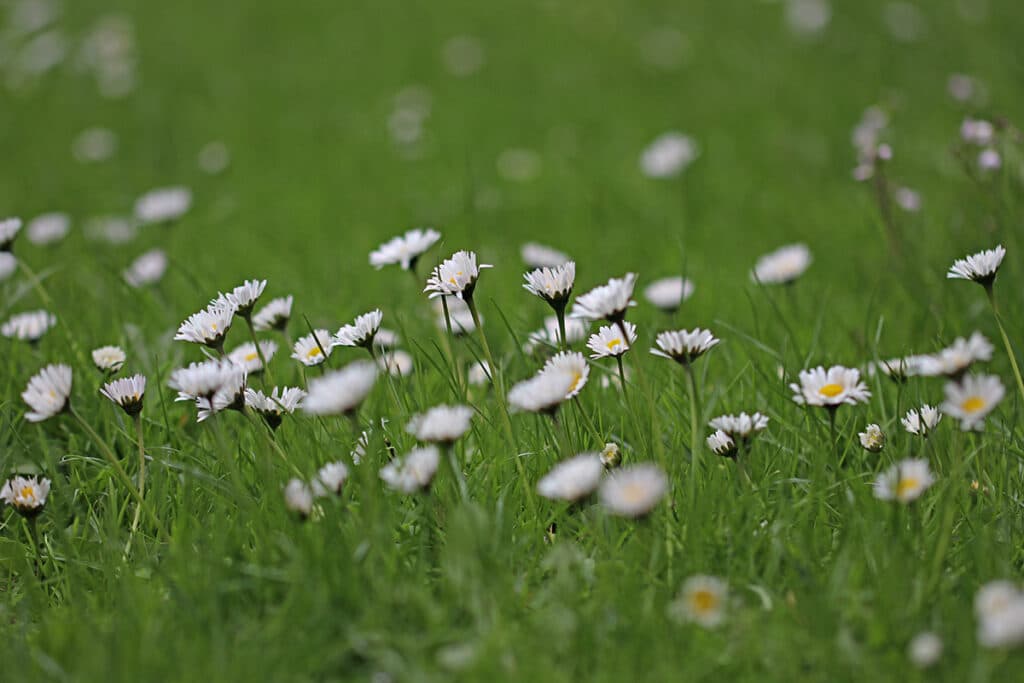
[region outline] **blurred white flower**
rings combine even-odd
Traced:
[[[404,458],[392,460],[380,470],[379,475],[386,485],[393,489],[403,493],[410,494],[428,489],[437,471],[440,460],[440,454],[437,446],[428,446],[422,448],[412,449]]]
[[[0,251],[0,282],[4,281],[12,275],[17,269],[18,262],[16,257],[9,252],[4,251]]]
[[[699,149],[696,143],[691,137],[676,131],[670,131],[659,136],[644,149],[640,158],[640,168],[646,176],[659,179],[668,178],[678,175],[699,157]]]
[[[689,621],[705,628],[714,628],[722,624],[725,620],[728,597],[728,587],[726,582],[714,576],[696,575],[685,580],[677,598],[669,607],[669,615],[681,621]]]
[[[575,502],[590,496],[597,488],[604,473],[604,466],[600,458],[595,453],[584,453],[559,463],[540,479],[537,485],[537,490],[540,495],[548,499]]]
[[[65,238],[70,230],[71,220],[67,213],[53,212],[37,216],[30,221],[26,229],[26,236],[31,243],[41,246],[55,243]]]
[[[936,664],[942,655],[943,645],[941,638],[933,632],[922,632],[914,636],[908,645],[908,657],[916,667],[922,669],[927,668]]]
[[[402,377],[410,375],[414,370],[414,360],[411,354],[403,350],[397,349],[384,350],[377,359],[378,366],[384,371],[388,372],[391,376]]]
[[[308,518],[311,513],[313,508],[314,496],[311,487],[299,479],[293,478],[287,484],[284,490],[285,505],[290,510],[297,513],[303,518]]]
[[[132,287],[138,288],[159,282],[165,273],[168,265],[168,259],[166,253],[161,249],[154,249],[145,252],[135,259],[123,273],[124,280]]]
[[[68,406],[72,385],[72,371],[69,366],[61,364],[52,364],[45,367],[32,377],[21,397],[31,409],[24,417],[30,422],[40,422],[62,413]]]
[[[648,285],[644,290],[644,298],[658,308],[667,312],[675,312],[683,302],[692,296],[694,289],[693,282],[680,276],[674,276],[656,280]]]
[[[755,282],[763,284],[786,284],[794,281],[802,275],[811,264],[812,258],[809,248],[804,244],[798,243],[782,247],[759,258],[751,274],[751,279]]]
[[[308,380],[308,394],[302,404],[303,412],[312,415],[347,415],[355,412],[367,397],[375,384],[378,372],[376,364],[368,361],[356,361],[339,370]]]
[[[461,405],[450,406],[441,404],[413,417],[406,426],[406,431],[414,436],[417,440],[430,443],[449,444],[453,443],[469,431],[474,411],[469,406]]]
[[[212,175],[219,174],[226,170],[230,163],[230,153],[225,143],[218,141],[212,141],[203,146],[198,154],[197,160],[199,168],[206,173]]]
[[[875,497],[881,500],[894,500],[905,504],[918,499],[935,481],[926,459],[905,459],[896,464],[878,476],[873,486]]]
[[[992,581],[982,586],[977,593],[975,599],[975,611],[978,622],[977,636],[980,645],[987,648],[1001,648],[1014,647],[1024,643],[1024,596],[1014,583],[1007,581]]]
[[[905,187],[898,187],[894,193],[894,202],[902,209],[910,213],[916,213],[921,210],[922,203],[920,194],[911,188]]]
[[[806,36],[815,36],[822,33],[827,27],[832,17],[831,4],[826,0],[786,0],[786,22],[791,31],[796,34]]]
[[[542,371],[531,378],[520,382],[513,386],[508,393],[508,403],[513,411],[544,413],[553,415],[568,396],[579,383],[579,379],[572,372],[554,370],[546,372]]]
[[[987,148],[978,153],[977,162],[979,168],[984,171],[994,171],[1000,169],[1002,165],[1002,161],[1000,153],[995,149],[991,148]]]
[[[272,299],[252,316],[252,322],[255,330],[260,331],[278,330],[283,331],[287,326],[290,319],[293,302],[293,296],[289,296]]]
[[[992,123],[986,120],[979,119],[975,119],[968,117],[963,120],[960,129],[960,136],[963,141],[967,143],[983,147],[990,145],[993,141],[995,136],[995,129]]]
[[[256,345],[251,342],[245,342],[232,350],[227,356],[229,360],[243,367],[249,375],[260,372],[264,369]],[[270,340],[261,340],[259,344],[264,358],[268,364],[278,349],[277,343]]]
[[[186,187],[175,186],[155,189],[139,197],[135,203],[134,212],[136,218],[143,224],[158,223],[165,223],[178,219],[190,209],[192,201],[192,192]]]
[[[444,45],[442,51],[442,59],[445,67],[453,75],[460,77],[468,77],[478,72],[484,66],[485,60],[484,48],[482,42],[476,37],[468,35],[460,35],[450,38]]]
[[[642,517],[651,512],[668,490],[668,480],[661,468],[651,463],[642,463],[621,468],[606,477],[600,488],[601,502],[608,511],[615,515],[634,518]]]
[[[468,371],[468,381],[471,385],[478,386],[489,384],[491,380],[491,370],[487,361],[479,361],[471,364]]]
[[[520,252],[522,260],[528,267],[535,268],[554,268],[572,260],[568,255],[551,247],[534,242],[529,242],[522,245]]]
[[[74,139],[72,146],[72,155],[79,163],[93,163],[100,162],[110,159],[117,152],[118,139],[115,133],[109,129],[100,127],[93,127],[84,130]]]
[[[134,240],[138,234],[138,230],[133,221],[117,216],[97,216],[85,221],[83,231],[86,237],[91,240],[105,242],[116,245],[125,244]]]
[[[348,467],[342,462],[333,462],[322,466],[318,471],[317,476],[312,485],[314,494],[318,496],[324,496],[329,494],[340,495],[347,480],[349,475]]]
[[[7,338],[35,343],[39,341],[46,332],[56,325],[57,320],[55,315],[44,310],[38,310],[14,315],[0,326],[0,334]]]
[[[0,498],[24,517],[33,517],[41,513],[47,501],[51,486],[51,481],[47,478],[34,476],[28,477],[17,475],[5,481],[0,493]]]
[[[534,150],[522,148],[510,148],[501,152],[496,161],[497,172],[503,179],[514,182],[527,182],[536,178],[541,173],[542,160],[539,154]]]
[[[961,430],[982,430],[986,417],[1004,397],[1005,389],[999,377],[994,375],[966,375],[958,382],[952,381],[945,384],[945,400],[940,407],[943,412],[961,421]]]
[[[91,353],[92,359],[96,367],[101,371],[107,373],[116,373],[121,369],[126,360],[126,353],[120,346],[104,346],[94,349]]]
[[[22,222],[20,218],[14,217],[11,217],[0,220],[0,251],[9,252],[15,238],[22,228]]]

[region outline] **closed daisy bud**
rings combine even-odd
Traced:
[[[944,389],[946,398],[941,406],[941,410],[952,417],[961,421],[961,430],[981,430],[984,425],[984,419],[1004,397],[1005,390],[999,377],[994,375],[967,375],[958,382],[948,382]]]
[[[367,361],[358,361],[349,364],[341,370],[329,373],[309,381],[308,394],[302,404],[303,411],[312,415],[345,415],[354,413],[370,393],[376,381],[378,369],[374,363]]]
[[[256,304],[259,298],[262,294],[267,284],[267,280],[246,280],[243,284],[236,287],[230,292],[222,295],[222,298],[235,309],[235,313],[244,319],[249,319]]]
[[[333,347],[331,343],[332,339],[330,332],[325,329],[317,329],[312,333],[299,338],[294,344],[291,357],[309,368],[323,363],[331,355]]]
[[[879,476],[874,483],[874,496],[881,500],[894,500],[904,504],[912,502],[922,495],[935,481],[926,459],[907,459],[898,463]]]
[[[710,331],[697,328],[691,331],[683,330],[660,332],[656,338],[657,349],[651,349],[651,354],[674,360],[683,365],[688,365],[697,359],[720,342]]]
[[[429,298],[435,298],[441,296],[453,296],[466,301],[471,299],[480,275],[480,270],[493,267],[488,264],[477,264],[477,255],[473,252],[463,250],[457,252],[434,268],[424,291],[429,293]]]
[[[693,294],[694,286],[691,281],[679,276],[659,279],[648,285],[644,290],[644,297],[654,306],[666,312],[673,313]]]
[[[154,249],[144,253],[131,263],[123,273],[123,278],[128,285],[134,288],[138,288],[158,282],[165,274],[168,264],[168,258],[162,249]]]
[[[577,298],[570,317],[590,320],[605,320],[616,323],[624,319],[627,309],[635,304],[632,297],[637,275],[633,273],[627,273],[623,278],[611,278],[606,284],[595,288]]]
[[[72,386],[72,371],[69,366],[61,364],[53,364],[45,367],[32,377],[21,397],[31,409],[25,416],[29,422],[40,422],[55,416],[65,411],[68,407]]]
[[[801,276],[811,264],[812,258],[809,248],[804,244],[794,244],[785,246],[763,256],[758,260],[751,274],[751,279],[755,282],[763,284],[787,284],[793,282]]]
[[[714,628],[724,623],[728,596],[728,587],[726,582],[716,577],[704,575],[695,575],[685,581],[676,600],[669,607],[669,615],[680,621],[689,621],[705,628]]]
[[[139,414],[143,407],[143,400],[146,387],[146,377],[138,374],[131,377],[114,380],[106,384],[101,388],[100,393],[114,403],[121,407],[128,415],[133,416]]]
[[[449,406],[443,405],[434,407],[424,413],[414,416],[406,426],[406,431],[420,441],[443,444],[452,444],[469,431],[474,412],[472,408],[463,405]]]
[[[22,222],[19,218],[13,217],[0,220],[0,251],[5,252],[10,252],[14,241],[22,226]]]
[[[253,328],[258,331],[268,331],[272,330],[283,331],[287,326],[291,316],[293,297],[289,296],[272,299],[252,316]]]
[[[709,449],[717,455],[731,458],[735,457],[737,450],[736,444],[732,437],[727,433],[719,429],[707,437],[706,442]]]
[[[758,412],[751,415],[742,412],[737,415],[725,415],[717,417],[710,421],[709,426],[713,428],[724,432],[734,438],[749,440],[757,433],[765,429],[769,421],[768,417]]]
[[[223,347],[224,339],[231,327],[235,311],[233,307],[222,302],[213,302],[205,309],[193,314],[180,325],[174,340],[185,341],[205,345],[211,348],[219,350]]]
[[[273,430],[277,429],[281,423],[283,415],[293,413],[307,394],[302,388],[288,387],[284,388],[274,387],[271,395],[267,396],[263,392],[249,388],[245,389],[245,405],[260,415]]]
[[[28,477],[16,475],[5,482],[0,492],[0,498],[23,516],[27,518],[34,517],[42,512],[45,506],[52,482],[44,477]]]
[[[852,405],[865,402],[870,398],[871,393],[860,379],[859,370],[842,366],[833,366],[826,370],[823,366],[808,370],[804,370],[799,373],[799,383],[789,384],[794,393],[793,400],[797,404],[833,408],[846,403]]]
[[[590,357],[593,359],[620,356],[626,353],[637,339],[636,326],[628,321],[622,321],[622,327],[617,324],[613,326],[601,326],[596,334],[591,335],[586,346],[593,352]],[[628,338],[623,335],[622,328],[625,328]]]
[[[388,372],[391,376],[400,377],[409,376],[414,370],[414,360],[411,354],[403,350],[397,349],[383,352],[377,359],[377,363],[381,370]]]
[[[543,299],[556,311],[564,309],[571,295],[574,283],[576,266],[572,260],[558,266],[539,268],[524,275],[526,282],[523,286],[528,291]]]
[[[992,249],[980,252],[955,261],[947,273],[947,278],[971,280],[989,288],[994,281],[1000,266],[1006,254],[1006,250],[1001,244]]]
[[[56,325],[56,316],[44,310],[38,310],[14,315],[0,326],[0,334],[7,338],[16,339],[34,344],[38,342],[47,331]]]
[[[910,409],[901,421],[907,432],[925,437],[929,436],[932,431],[937,425],[942,417],[942,413],[936,408],[932,406],[925,404],[918,409]]]
[[[285,504],[288,509],[296,513],[303,519],[307,519],[312,512],[314,499],[313,491],[306,483],[298,479],[293,478],[287,484],[284,490],[284,494]]]
[[[119,371],[122,367],[126,360],[126,355],[123,349],[117,346],[105,346],[92,350],[91,355],[96,368],[105,373],[113,374]]]
[[[139,197],[135,204],[134,211],[136,218],[142,223],[162,223],[169,222],[181,217],[189,210],[192,200],[192,195],[190,189],[183,187],[168,187],[153,190]]]
[[[520,252],[522,260],[528,267],[535,268],[554,268],[562,265],[571,260],[568,255],[551,247],[532,242],[522,245]]]
[[[924,669],[932,666],[937,663],[942,654],[943,648],[943,644],[941,638],[933,632],[923,632],[918,634],[912,639],[908,645],[908,657],[915,666],[920,669]]]
[[[368,313],[358,316],[352,324],[341,327],[332,339],[332,346],[339,346],[371,348],[382,321],[383,315],[379,308]]]
[[[440,460],[440,454],[436,445],[414,449],[401,459],[394,459],[382,468],[379,473],[380,477],[388,487],[403,493],[410,494],[427,490],[430,486],[439,466]]]
[[[579,383],[574,373],[563,370],[553,370],[546,372],[541,372],[529,379],[518,383],[508,392],[508,403],[513,411],[542,413],[552,415],[556,413],[558,408]]]
[[[244,368],[248,374],[253,374],[260,372],[264,369],[256,345],[251,342],[246,342],[237,347],[230,352],[227,357],[230,361]],[[275,341],[264,340],[259,343],[264,359],[269,363],[277,351],[278,346]]]
[[[885,445],[885,436],[878,424],[870,424],[866,426],[865,431],[858,434],[860,442],[863,448],[868,451],[874,453],[882,451]]]
[[[573,457],[558,464],[538,482],[537,490],[540,495],[548,499],[575,502],[590,496],[597,488],[604,472],[604,467],[601,460],[595,453],[585,453]]]
[[[571,399],[577,396],[588,381],[590,369],[582,353],[565,351],[557,354],[547,361],[540,373],[568,373],[573,379],[564,398]]]
[[[323,496],[330,494],[337,495],[341,494],[345,483],[348,479],[349,473],[347,466],[341,462],[334,462],[325,465],[319,469],[317,476],[313,483],[313,490],[316,495]]]
[[[441,234],[432,228],[423,229],[417,228],[408,231],[402,235],[394,238],[383,244],[370,254],[369,259],[370,264],[379,270],[386,265],[398,264],[405,270],[414,270],[418,259],[441,238]]]
[[[664,473],[657,465],[646,463],[621,468],[607,477],[602,484],[600,490],[601,502],[610,513],[620,516],[635,518],[640,518],[650,513],[667,492],[668,482]]]
[[[600,454],[601,461],[604,467],[610,470],[619,467],[622,459],[620,447],[616,444],[609,441],[604,447]]]

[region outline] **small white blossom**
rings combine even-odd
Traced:
[[[30,221],[26,229],[26,236],[33,244],[42,246],[54,243],[64,239],[70,230],[71,226],[71,218],[65,213],[54,212],[40,215]]]
[[[610,322],[617,322],[623,319],[628,308],[636,304],[632,297],[637,277],[635,273],[627,273],[623,278],[611,278],[607,284],[599,286],[580,296],[575,301],[571,316],[575,318],[581,318],[589,320],[606,320]]]
[[[392,460],[380,470],[379,475],[386,485],[393,489],[403,493],[410,494],[428,489],[437,471],[440,461],[440,454],[437,446],[428,446],[422,448],[412,449],[404,458]]]
[[[133,288],[138,288],[158,282],[164,275],[168,266],[168,259],[165,252],[161,249],[154,249],[144,253],[134,260],[123,273],[124,280]]]
[[[651,354],[674,360],[680,364],[687,365],[693,362],[720,342],[710,331],[696,328],[691,331],[684,330],[660,332],[656,337],[657,349],[651,349]]]
[[[875,453],[879,452],[884,449],[885,441],[885,435],[878,424],[867,424],[865,431],[858,434],[861,445],[865,450]]]
[[[0,326],[0,333],[5,337],[33,343],[38,342],[47,331],[56,325],[57,320],[55,315],[44,310],[38,310],[14,315]]]
[[[51,485],[51,481],[47,478],[34,476],[28,477],[16,475],[5,482],[0,492],[0,498],[22,515],[26,517],[32,517],[42,512],[47,500]]]
[[[337,371],[326,374],[321,377],[309,380],[308,393],[302,404],[303,411],[312,415],[338,415],[349,414],[356,411],[369,394],[375,384],[378,370],[374,363],[367,361],[356,361]]]
[[[802,275],[811,264],[812,258],[809,248],[804,244],[792,244],[780,248],[761,257],[756,263],[751,275],[753,281],[763,284],[786,284],[794,281]]]
[[[260,358],[260,354],[255,344],[251,342],[245,342],[232,350],[227,357],[232,362],[245,368],[247,373],[252,374],[260,372],[264,369]],[[278,346],[276,342],[269,340],[260,340],[258,346],[268,364],[278,350]]]
[[[997,245],[994,249],[982,251],[964,258],[955,260],[947,273],[947,279],[962,279],[971,280],[987,286],[993,282],[1006,253],[1005,248],[1001,245]]]
[[[707,437],[706,442],[709,449],[717,455],[725,457],[734,457],[737,450],[736,444],[732,437],[723,430],[717,430]]]
[[[679,174],[699,157],[699,149],[696,143],[691,137],[676,131],[670,131],[659,136],[643,150],[640,160],[640,168],[647,177],[659,179],[670,178]]]
[[[667,492],[668,480],[661,468],[654,464],[644,463],[621,468],[607,477],[602,484],[600,490],[600,497],[603,505],[614,515],[635,518],[642,517],[650,513]]]
[[[32,377],[21,397],[32,410],[24,416],[29,422],[40,422],[62,413],[68,406],[72,385],[72,371],[69,366],[61,364],[52,364],[45,367]]]
[[[622,321],[622,325],[628,334],[628,338],[624,337],[619,324],[599,327],[598,333],[592,334],[587,343],[587,347],[592,351],[591,358],[596,359],[620,356],[624,354],[630,349],[637,339],[636,326],[628,321]]]
[[[539,268],[523,275],[526,282],[523,286],[528,291],[543,299],[557,311],[564,310],[573,289],[575,278],[575,262],[569,261],[559,266]]]
[[[15,217],[11,217],[0,220],[0,251],[10,251],[15,238],[22,228],[22,223],[21,219]]]
[[[937,663],[942,654],[943,648],[943,644],[941,638],[933,632],[923,632],[918,634],[912,639],[908,645],[908,657],[917,668],[924,669],[932,666]]]
[[[329,331],[325,329],[316,329],[313,333],[300,337],[294,344],[291,357],[309,368],[323,363],[331,354],[333,349],[332,342],[332,337]]]
[[[120,346],[104,346],[95,349],[90,353],[96,368],[103,372],[112,374],[118,372],[126,361],[126,353]]]
[[[836,407],[843,404],[853,405],[867,401],[872,394],[861,380],[859,370],[842,366],[833,366],[826,370],[823,366],[809,370],[804,370],[799,373],[799,384],[795,383],[790,384],[790,388],[794,392],[793,401],[802,405],[829,407]]]
[[[313,490],[304,482],[298,479],[293,478],[287,484],[284,490],[285,505],[290,510],[298,514],[304,519],[309,517],[312,512],[314,500]]]
[[[523,245],[520,252],[523,261],[528,267],[535,268],[554,268],[562,265],[572,259],[566,254],[553,248],[533,242],[530,242]]]
[[[332,346],[338,346],[371,348],[384,316],[378,308],[355,318],[353,323],[341,327],[332,339]]]
[[[472,408],[464,405],[458,405],[452,406],[442,405],[436,406],[421,414],[414,416],[406,426],[406,431],[420,441],[431,443],[450,444],[456,441],[469,431],[474,412]]]
[[[585,453],[573,457],[558,464],[538,482],[537,489],[538,493],[545,498],[570,502],[576,502],[589,496],[597,489],[604,471],[604,466],[600,458],[595,453]]]
[[[319,496],[323,496],[329,494],[340,495],[347,480],[349,475],[348,467],[342,462],[333,462],[325,465],[318,470],[317,476],[312,485],[314,493]]]
[[[104,396],[124,410],[126,414],[133,416],[141,412],[146,388],[146,377],[138,374],[133,376],[112,381],[103,385],[99,392]]]
[[[168,222],[178,219],[188,211],[191,206],[192,198],[191,190],[184,187],[168,187],[153,190],[141,196],[135,203],[134,212],[137,219],[143,224]]]
[[[286,328],[291,316],[293,297],[289,296],[272,299],[252,316],[252,321],[255,331],[266,331],[275,330],[282,331]]]
[[[420,257],[441,238],[441,234],[435,230],[430,228],[423,229],[417,228],[408,231],[402,235],[394,238],[383,244],[370,254],[369,263],[379,270],[386,265],[399,264],[403,270],[414,270],[416,263]]]
[[[881,500],[895,500],[904,504],[912,502],[922,495],[935,481],[926,459],[906,459],[896,464],[886,471],[878,476],[874,484],[874,496]]]

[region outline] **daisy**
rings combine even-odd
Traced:
[[[967,117],[962,123],[960,129],[961,138],[966,142],[979,146],[987,146],[993,141],[995,129],[992,123],[986,120],[974,119]]]
[[[216,413],[228,410],[244,411],[246,403],[245,394],[247,387],[247,374],[245,368],[226,360],[222,365],[222,382],[211,397],[197,397],[195,402],[198,409],[197,422],[203,422]]]
[[[252,374],[260,372],[264,369],[260,356],[260,351],[268,364],[278,349],[277,343],[270,340],[261,340],[259,344],[259,351],[254,343],[246,342],[233,349],[227,356],[228,360],[245,368],[247,373]]]
[[[293,477],[287,484],[284,490],[285,505],[290,510],[298,514],[301,518],[305,519],[309,517],[312,512],[314,499],[313,490],[304,482]]]
[[[987,172],[995,171],[1001,168],[1002,164],[1002,160],[1001,155],[998,150],[991,148],[987,148],[978,153],[977,160],[977,164],[980,169]]]
[[[681,304],[692,296],[694,289],[693,282],[680,276],[662,278],[651,283],[643,291],[645,299],[657,308],[670,313],[675,312]]]
[[[900,358],[896,358],[878,362],[873,368],[879,370],[884,374],[895,382],[901,384],[906,382],[908,378],[924,374],[923,371],[926,365],[933,361],[932,357],[923,355],[913,355]]]
[[[178,391],[177,401],[195,401],[200,398],[212,399],[214,395],[225,383],[236,366],[229,361],[210,360],[197,363],[192,363],[184,368],[179,368],[171,372],[168,381],[168,386]]]
[[[918,368],[918,374],[925,376],[937,376],[942,375],[955,378],[960,376],[976,362],[992,360],[993,346],[981,332],[974,332],[969,339],[957,338],[952,345],[933,355],[921,357]]]
[[[376,360],[377,363],[381,370],[388,372],[391,376],[400,377],[404,377],[410,375],[414,370],[414,360],[412,355],[403,350],[396,349],[383,352]]]
[[[706,442],[709,449],[717,455],[731,458],[735,457],[737,450],[736,444],[732,437],[723,430],[717,430],[707,437]]]
[[[468,335],[476,331],[476,325],[472,313],[466,303],[457,298],[445,298],[448,309],[448,319],[445,318],[444,307],[440,299],[434,301],[434,307],[437,314],[437,324],[439,329],[447,331],[450,320],[452,335]]]
[[[452,406],[442,405],[431,408],[424,413],[414,416],[406,426],[406,431],[420,441],[448,445],[452,444],[469,431],[474,412],[472,408],[464,405],[458,405]]]
[[[635,305],[632,296],[637,276],[633,273],[627,273],[623,278],[611,278],[607,284],[599,286],[576,298],[571,317],[592,320],[605,320],[609,322],[616,323],[624,319],[627,309]]]
[[[574,261],[569,261],[561,265],[553,267],[542,267],[523,275],[526,283],[522,286],[528,291],[543,299],[556,311],[563,311],[571,295],[575,279],[576,266]]]
[[[40,422],[60,414],[68,408],[72,385],[72,371],[69,366],[61,364],[52,364],[45,367],[32,377],[21,397],[32,410],[24,416],[29,422]]]
[[[983,251],[954,261],[947,274],[947,279],[962,279],[975,281],[986,287],[990,287],[1007,252],[1002,245],[998,245],[993,249]]]
[[[565,351],[557,354],[548,360],[540,373],[565,373],[571,376],[572,380],[565,397],[566,401],[576,397],[588,381],[590,369],[582,353]]]
[[[160,223],[170,222],[182,216],[189,210],[192,200],[192,195],[190,189],[183,187],[167,187],[153,190],[139,197],[135,203],[134,210],[135,217],[143,224]]]
[[[14,273],[17,268],[18,262],[16,257],[11,253],[4,251],[0,251],[0,282],[1,282],[7,279]]]
[[[604,466],[599,455],[592,453],[585,453],[573,457],[558,464],[538,482],[537,490],[540,495],[548,499],[575,502],[590,496],[597,488],[604,472]]]
[[[714,429],[722,431],[736,439],[750,440],[756,433],[765,429],[769,421],[769,417],[757,412],[752,415],[742,412],[738,415],[725,415],[713,418],[708,425]]]
[[[901,418],[901,422],[908,433],[919,435],[923,437],[929,436],[942,417],[942,413],[936,408],[930,405],[924,404],[918,409],[912,409],[907,412],[905,417]]]
[[[14,315],[0,326],[0,333],[5,337],[29,342],[33,344],[37,343],[47,331],[56,325],[56,316],[44,310],[38,310]]]
[[[374,338],[381,325],[383,315],[379,308],[357,317],[353,323],[341,327],[332,339],[332,346],[361,347],[371,349],[373,344]]]
[[[129,377],[118,379],[103,385],[100,390],[101,394],[120,407],[130,416],[138,415],[143,407],[143,400],[146,387],[146,377],[140,374]]]
[[[688,167],[699,155],[699,148],[693,139],[686,135],[676,131],[670,131],[659,136],[644,149],[639,162],[642,171],[648,178],[663,179],[676,176]]]
[[[26,229],[26,236],[31,243],[41,246],[51,244],[61,240],[70,232],[71,218],[65,213],[56,212],[39,215],[30,221]]]
[[[705,628],[715,628],[724,622],[728,596],[728,587],[726,582],[716,577],[704,575],[695,575],[685,581],[678,596],[670,608],[670,614],[679,620],[692,622]]]
[[[90,353],[96,368],[105,373],[112,374],[118,372],[126,361],[126,353],[121,347],[115,346],[104,346],[95,349]]]
[[[612,514],[634,518],[642,517],[649,514],[667,492],[668,482],[664,473],[656,464],[644,463],[621,468],[605,479],[600,488],[600,495],[602,503]]]
[[[293,296],[275,298],[271,300],[252,316],[252,321],[255,331],[268,331],[273,330],[284,331],[290,319],[293,302]]]
[[[379,475],[386,485],[395,490],[403,493],[410,494],[427,490],[430,486],[439,466],[440,454],[437,446],[428,446],[422,448],[412,449],[404,458],[392,460],[380,470]]]
[[[235,313],[244,319],[249,320],[253,309],[259,298],[262,294],[267,284],[267,280],[245,280],[243,284],[236,287],[230,292],[221,296],[235,309]]]
[[[273,430],[277,429],[281,423],[283,415],[293,413],[300,405],[302,400],[307,394],[304,389],[293,387],[274,387],[270,396],[265,395],[262,391],[246,388],[245,393],[245,405],[260,415]]]
[[[233,307],[217,302],[212,302],[207,308],[193,314],[181,324],[173,340],[202,344],[219,351],[223,350],[223,342],[232,324],[235,311]]]
[[[562,265],[571,260],[568,255],[551,247],[533,242],[529,242],[521,246],[520,254],[523,261],[529,268],[554,268]]]
[[[975,596],[975,611],[978,621],[977,637],[980,644],[987,648],[998,648],[1016,646],[1024,643],[1024,597],[1015,584],[1007,581],[992,581],[981,587]]]
[[[377,250],[370,253],[369,260],[370,264],[379,270],[386,265],[399,264],[403,270],[415,270],[418,259],[441,238],[441,234],[432,228],[408,230],[404,235],[398,236],[379,246]]]
[[[464,250],[457,252],[434,268],[423,292],[429,292],[429,298],[435,298],[441,296],[454,296],[467,302],[471,301],[476,284],[480,274],[480,270],[493,267],[488,264],[477,264],[477,258],[476,253]]]
[[[860,442],[863,448],[868,451],[874,453],[880,452],[884,448],[885,442],[885,435],[878,424],[870,424],[866,426],[865,431],[858,434]]]
[[[941,657],[943,649],[943,643],[939,636],[931,632],[923,632],[914,636],[908,645],[908,657],[917,668],[924,669],[935,665]]]
[[[299,338],[294,344],[291,357],[308,367],[316,366],[324,362],[332,354],[331,333],[325,329],[317,329],[312,333]]]
[[[348,478],[349,474],[348,467],[342,462],[333,462],[325,465],[318,470],[317,476],[312,485],[313,491],[317,496],[324,496],[330,494],[341,495],[344,485]]]
[[[945,401],[940,407],[943,412],[960,421],[962,430],[979,430],[983,428],[985,418],[1003,398],[1005,390],[999,377],[994,375],[967,375],[958,382],[948,382],[945,387]]]
[[[509,405],[513,411],[542,413],[552,415],[556,413],[558,408],[578,384],[578,379],[574,373],[562,370],[553,369],[547,372],[541,372],[531,378],[518,383],[512,387],[507,396]]]
[[[623,355],[630,349],[637,339],[636,326],[628,321],[623,321],[622,325],[629,337],[624,337],[619,325],[600,327],[597,333],[591,335],[586,346],[593,352],[590,357],[596,359],[607,357],[617,357]]]
[[[800,384],[794,383],[790,384],[790,389],[794,392],[793,399],[797,404],[833,408],[843,404],[853,405],[867,401],[872,396],[865,383],[861,382],[859,370],[842,366],[832,366],[826,371],[824,367],[820,366],[810,370],[804,370],[799,373]]]
[[[621,463],[622,458],[621,454],[621,450],[616,443],[610,442],[606,443],[599,456],[603,466],[607,469],[616,469]]]
[[[373,346],[382,349],[392,349],[398,346],[401,340],[400,335],[395,331],[385,328],[379,328],[373,340]]]
[[[683,365],[689,365],[720,342],[710,331],[696,328],[691,331],[683,330],[662,332],[657,335],[656,342],[658,349],[651,349],[651,354],[674,360]]]
[[[310,380],[308,386],[308,394],[302,405],[303,411],[311,415],[343,415],[353,414],[367,397],[375,384],[378,370],[374,363],[367,361],[356,361],[341,369]]]
[[[24,517],[31,518],[41,513],[46,503],[52,482],[47,478],[34,476],[28,477],[16,475],[6,481],[0,491],[0,498]]]
[[[490,383],[492,374],[490,367],[486,361],[479,361],[471,364],[467,374],[469,384],[476,386],[482,386]]]
[[[22,227],[22,222],[19,218],[13,217],[0,220],[0,251],[5,252],[10,252],[15,238]]]
[[[544,321],[544,327],[529,334],[527,341],[524,345],[524,352],[531,353],[541,347],[558,348],[560,343],[559,319],[555,316],[547,316]],[[565,320],[566,345],[571,345],[579,342],[587,337],[590,326],[588,322],[582,319],[570,318]]]
[[[122,274],[126,283],[133,288],[138,288],[158,282],[165,274],[168,264],[168,258],[162,249],[154,249],[144,253],[134,260]]]
[[[923,459],[906,459],[896,464],[883,473],[879,475],[873,485],[875,497],[881,500],[895,500],[904,504],[912,502],[922,495],[935,481],[929,468],[928,461]]]
[[[807,270],[812,260],[811,252],[805,244],[799,243],[782,247],[761,257],[756,263],[751,275],[752,281],[763,284],[786,284],[795,281]]]

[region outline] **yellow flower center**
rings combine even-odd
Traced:
[[[971,396],[962,402],[961,407],[966,413],[973,413],[978,411],[985,407],[986,403],[984,399],[978,396]]]
[[[568,393],[575,391],[579,384],[582,379],[582,374],[578,372],[573,372],[573,381],[570,386]]]
[[[900,478],[898,483],[896,493],[898,498],[901,498],[912,492],[918,488],[921,482],[917,478],[911,477]]]
[[[30,486],[26,486],[21,489],[20,494],[20,498],[27,502],[35,502],[36,498],[34,488]]]
[[[713,611],[718,608],[719,599],[717,595],[711,591],[705,589],[701,589],[694,592],[690,597],[690,601],[692,610],[697,613],[704,613]]]
[[[306,354],[307,358],[313,358],[321,355],[321,351],[319,346],[314,346]]]
[[[823,386],[819,389],[819,393],[824,396],[831,398],[838,396],[845,389],[842,385],[835,383],[830,383]]]
[[[621,493],[623,500],[629,503],[641,503],[645,498],[645,489],[641,484],[631,483],[622,488]]]
[[[218,330],[217,324],[215,323],[211,323],[211,330],[215,332]]]
[[[248,354],[244,357],[244,361],[250,362],[255,361],[258,357],[258,353],[256,352],[252,352]],[[316,350],[319,351],[319,349]]]
[[[609,350],[613,350],[622,344],[622,340],[618,337],[607,342],[606,346]]]

